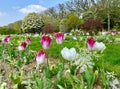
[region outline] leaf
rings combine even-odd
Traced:
[[[40,79],[36,77],[36,75],[37,74],[33,73],[33,77],[35,81],[38,88],[39,89],[43,89],[44,85],[43,87],[43,79],[41,77]]]
[[[61,85],[57,85],[59,89],[64,89]]]

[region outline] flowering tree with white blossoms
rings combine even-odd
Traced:
[[[37,13],[31,13],[27,15],[24,19],[22,23],[22,30],[26,33],[39,33],[41,28],[42,28],[43,24],[42,20],[41,19]]]

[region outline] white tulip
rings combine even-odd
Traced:
[[[98,43],[100,42],[95,42],[94,49],[95,50],[103,52],[106,47],[104,43],[102,42]]]
[[[77,53],[75,49],[76,48],[72,48],[68,49],[67,47],[64,47],[61,52],[63,58],[70,61],[74,61],[77,57],[78,54]]]

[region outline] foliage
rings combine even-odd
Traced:
[[[73,13],[72,13],[68,15],[67,18],[61,20],[59,27],[61,32],[69,32],[73,29],[79,29],[81,22],[81,21],[77,15]]]
[[[43,26],[42,31],[42,33],[45,34],[53,33],[56,32],[56,27],[53,25],[49,23],[47,23]]]
[[[102,24],[99,20],[95,19],[89,19],[85,21],[84,21],[81,26],[81,29],[85,30],[87,32],[97,32],[102,29]]]
[[[80,19],[79,18],[76,14],[72,13],[71,14],[70,13],[66,19],[66,23],[69,28],[69,31],[73,29],[79,29],[79,27],[81,23]]]
[[[0,34],[5,35],[12,34],[16,34],[18,32],[16,30],[12,29],[8,29],[5,27],[1,27],[0,30]]]
[[[43,27],[43,22],[42,21],[37,13],[29,13],[24,19],[22,23],[22,30],[26,33],[40,33],[41,31],[42,25]]]
[[[66,19],[62,19],[60,22],[59,26],[60,32],[68,32],[69,27],[68,26],[66,23]]]
[[[108,28],[108,18],[105,18],[103,22],[103,26],[105,30],[106,29]],[[112,29],[115,24],[114,25],[114,21],[111,17],[110,22],[110,29]]]

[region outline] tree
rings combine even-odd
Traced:
[[[64,4],[58,4],[58,9],[59,13],[58,11],[59,15],[59,18],[64,19],[62,18],[66,17],[66,9]]]
[[[56,27],[53,25],[49,23],[47,23],[43,26],[42,31],[43,34],[48,34],[56,32]]]
[[[43,23],[41,19],[37,13],[29,13],[24,19],[22,23],[22,30],[26,33],[39,33],[40,32],[42,27],[43,27]]]
[[[67,19],[62,19],[60,22],[59,26],[60,32],[68,32],[69,30],[69,28],[67,24],[66,23]]]
[[[98,12],[97,15],[98,18],[105,20],[107,17],[107,22],[108,32],[110,29],[111,24],[110,26],[111,23],[110,20],[112,18],[113,19],[117,17],[117,21],[120,17],[120,10],[119,3],[120,5],[120,0],[91,0],[95,3],[93,4],[94,8],[96,8]],[[116,21],[115,19],[114,21]]]
[[[81,29],[85,30],[86,32],[90,32],[93,36],[93,34],[98,32],[98,31],[102,29],[102,22],[100,22],[100,21],[96,19],[97,20],[93,19],[89,19],[85,21],[84,21],[82,25],[81,24]]]
[[[69,14],[71,15],[68,15],[66,22],[67,26],[68,24],[69,30],[75,29],[78,29],[81,23],[81,21],[77,15],[73,13]]]

